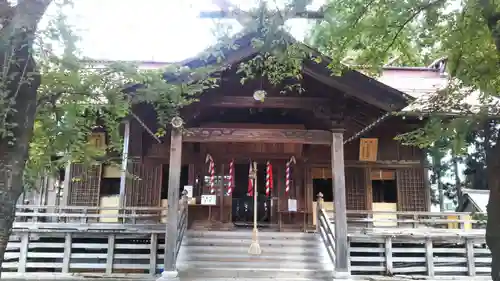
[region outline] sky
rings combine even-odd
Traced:
[[[166,62],[179,61],[194,56],[215,42],[212,19],[200,19],[197,14],[201,11],[219,10],[208,0],[74,0],[75,4],[69,16],[69,22],[76,27],[82,40],[80,45],[84,56],[96,59],[123,60],[152,60]],[[286,22],[291,32],[297,39],[302,41],[308,30],[310,25],[306,19],[295,19]],[[257,2],[253,0],[232,0],[233,3],[246,10]],[[315,0],[310,9],[319,8],[326,0]],[[234,20],[226,20],[233,22],[235,31],[242,27]],[[276,0],[278,6],[285,0]],[[272,5],[275,5],[275,1],[271,0]]]

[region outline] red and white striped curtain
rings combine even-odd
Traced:
[[[253,169],[252,165],[252,161],[250,161],[249,168],[249,175],[248,182],[247,195],[251,197],[253,196],[253,186],[254,188],[253,179],[251,177],[251,176]]]
[[[289,161],[286,162],[286,171],[285,190],[285,194],[288,194],[290,190],[291,184],[291,165],[296,163],[295,157],[292,156]]]
[[[272,164],[268,161],[267,160],[266,169],[266,196],[269,197],[273,188],[273,179],[272,168]]]
[[[207,154],[206,161],[207,164],[208,162],[208,171],[209,177],[210,175],[209,182],[210,194],[214,194],[215,192],[215,166],[214,161],[211,155],[209,154]]]
[[[234,159],[230,161],[229,166],[228,184],[227,187],[227,196],[231,196],[232,192],[234,188]]]

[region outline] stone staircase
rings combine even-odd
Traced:
[[[318,235],[310,233],[282,232],[259,231],[259,239],[262,251],[261,256],[252,256],[248,254],[248,249],[251,242],[251,231],[247,230],[233,231],[187,231],[179,255],[177,265],[181,280],[226,280],[230,279],[245,280],[255,279],[266,280],[274,279],[289,280],[333,280],[333,265]]]

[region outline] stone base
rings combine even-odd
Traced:
[[[180,279],[177,271],[163,271],[161,275],[156,281],[180,281]]]
[[[334,273],[334,281],[337,280],[347,281],[352,280],[351,275],[349,272],[341,272],[337,271],[335,272]]]

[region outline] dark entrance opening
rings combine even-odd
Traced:
[[[168,193],[169,171],[169,165],[162,165],[162,169],[161,194],[161,199],[168,199]],[[189,171],[189,166],[187,165],[183,165],[182,167],[181,165],[181,170],[179,192],[179,198],[183,197],[182,196],[182,192],[184,189],[184,185],[188,185]]]
[[[398,203],[397,190],[397,184],[396,180],[373,180],[372,183],[373,203]]]
[[[232,198],[232,220],[235,226],[248,227],[253,227],[254,205],[254,197],[248,195],[249,175],[249,164],[235,164],[235,186]],[[266,164],[257,164],[257,222],[260,227],[269,226],[270,220],[270,200],[266,197],[265,192],[266,168]]]
[[[313,179],[313,188],[314,202],[315,200],[316,202],[318,193],[320,192],[323,194],[323,198],[325,202],[333,202],[333,188],[332,179],[330,178],[326,178],[324,179]]]

